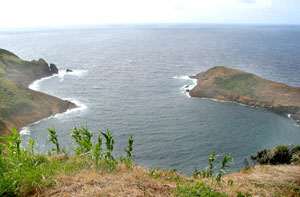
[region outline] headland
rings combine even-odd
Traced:
[[[53,64],[49,64],[43,59],[28,61],[23,60],[16,55],[4,49],[0,49],[0,135],[2,135],[9,132],[9,129],[14,128],[20,129],[29,124],[50,116],[67,111],[67,110],[77,107],[74,103],[46,94],[29,89],[28,86],[36,80],[46,77],[48,77],[58,73],[57,67]]]
[[[208,98],[235,102],[251,106],[263,108],[276,112],[288,114],[296,120],[300,121],[300,87],[294,87],[262,78],[253,74],[238,70],[224,67],[214,67],[205,72],[203,72],[191,77],[197,79],[197,85],[188,93],[193,97]]]

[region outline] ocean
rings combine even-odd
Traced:
[[[47,118],[24,128],[21,133],[24,147],[30,138],[35,139],[35,152],[45,152],[53,146],[48,141],[48,128],[55,126],[61,146],[69,150],[76,147],[70,136],[73,127],[87,126],[96,136],[107,128],[112,132],[115,140],[114,153],[117,157],[124,153],[130,134],[134,134],[134,162],[144,167],[155,168],[177,169],[181,173],[191,175],[196,165],[200,170],[207,168],[210,151],[219,155],[218,162],[229,152],[234,159],[229,170],[235,171],[244,167],[244,159],[250,156],[263,149],[285,144],[300,145],[300,124],[286,115],[232,103],[189,97],[184,91],[184,85],[195,85],[187,76],[197,74],[215,66],[224,66],[250,72],[262,77],[294,86],[300,86],[300,26],[211,25],[195,24],[154,24],[152,25],[109,25],[36,30],[16,31],[0,31],[0,48],[6,49],[27,60],[43,58],[49,63],[55,63],[61,72],[57,75],[34,82],[30,88],[75,102],[80,107],[62,114]],[[75,72],[67,73],[65,69],[71,69]]]

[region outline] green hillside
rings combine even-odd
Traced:
[[[4,49],[0,49],[0,135],[8,132],[9,128],[15,127],[19,129],[26,125],[43,118],[47,117],[56,113],[60,113],[67,110],[70,107],[76,107],[73,103],[59,99],[55,97],[38,92],[28,89],[28,85],[38,79],[52,75],[48,63],[42,59],[30,61],[26,61],[21,59],[16,55]]]

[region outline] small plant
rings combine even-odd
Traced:
[[[221,183],[221,179],[224,174],[226,173],[226,169],[224,169],[231,166],[227,165],[227,163],[233,158],[229,155],[231,154],[229,154],[225,156],[222,162],[222,165],[220,170],[218,174],[217,175],[216,179],[219,184]]]
[[[35,141],[31,139],[29,141],[29,147],[27,147],[28,151],[33,155],[34,155],[34,147]]]
[[[95,146],[91,146],[92,152],[93,157],[95,158],[95,163],[97,171],[99,168],[99,160],[101,159],[102,153],[102,147],[101,149],[102,143],[102,138],[99,136],[97,139],[97,144]]]
[[[51,142],[56,146],[56,150],[55,148],[53,149],[52,150],[52,151],[56,151],[58,155],[59,154],[61,153],[61,152],[59,143],[57,138],[58,136],[56,133],[54,126],[53,125],[52,129],[48,129],[50,128],[46,129],[50,132],[50,138],[48,142],[48,143]]]
[[[197,170],[199,169],[195,166],[193,174],[194,179],[195,178],[200,178],[201,174],[201,172]]]
[[[7,153],[7,154],[11,155],[15,155],[19,156],[21,153],[20,145],[21,143],[21,138],[20,140],[21,135],[17,133],[19,132],[14,128],[14,129],[11,130],[12,135],[9,135],[5,134],[3,138],[2,136],[0,139],[1,140],[8,143],[1,143],[0,145],[2,145]]]
[[[220,155],[217,155],[213,152],[210,153],[209,162],[209,168],[206,172],[205,175],[206,178],[212,177],[214,165],[214,162],[216,158],[217,157]]]
[[[106,141],[106,145],[107,151],[105,154],[105,162],[110,166],[111,170],[114,170],[115,168],[116,163],[117,163],[114,157],[113,157],[112,153],[114,146],[113,147],[114,143],[114,140],[111,133],[107,128],[106,131],[108,133],[101,132],[101,133],[104,137]]]
[[[300,196],[300,187],[292,185],[290,185],[286,184],[288,185],[283,185],[284,188],[294,193],[296,197],[297,196]]]
[[[91,140],[93,135],[91,131],[88,130],[87,125],[86,127],[82,127],[79,129],[76,127],[73,128],[73,132],[72,132],[71,136],[79,146],[79,147],[75,149],[75,153],[78,155],[81,154],[85,154],[90,152],[91,150],[92,144]]]
[[[159,167],[156,168],[151,170],[149,175],[151,176],[149,177],[158,178],[162,175],[162,173]]]
[[[246,170],[250,169],[249,163],[246,157],[244,160],[244,169]]]
[[[131,161],[132,155],[132,153],[131,153],[133,150],[133,145],[134,141],[133,138],[133,134],[131,134],[129,140],[128,139],[128,144],[127,148],[124,149],[127,155],[127,159]]]
[[[237,197],[251,197],[252,195],[248,193],[245,194],[245,195],[238,191],[235,193],[237,193]]]
[[[204,183],[198,183],[196,184],[191,186],[189,185],[185,186],[181,186],[178,184],[177,183],[176,189],[171,192],[175,195],[173,196],[186,197],[198,197],[202,196],[215,197],[220,197],[225,196],[221,194],[212,190],[209,186],[208,188]]]
[[[122,155],[120,158],[121,163],[125,163],[126,167],[129,168],[131,167],[132,163],[132,157],[133,145],[134,141],[133,138],[133,134],[131,134],[129,140],[128,139],[128,144],[127,148],[124,148],[124,152],[125,151],[127,155],[126,154],[126,158],[125,159]]]
[[[2,149],[0,145],[0,176],[3,181],[4,179],[4,164],[2,160]]]
[[[234,185],[234,181],[231,179],[230,178],[227,182],[228,187],[229,186],[233,186]]]

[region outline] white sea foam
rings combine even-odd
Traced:
[[[190,80],[192,79],[188,76],[175,76],[171,78],[178,79]]]
[[[56,77],[59,75],[57,74],[47,77],[45,77],[41,79],[36,80],[31,84],[30,84],[28,88],[33,90],[38,91],[40,87],[40,83],[45,80],[55,77]]]
[[[43,81],[47,80],[51,78],[58,77],[59,77],[61,82],[62,81],[64,80],[64,76],[67,75],[81,77],[85,75],[87,72],[88,74],[88,70],[74,70],[71,72],[61,71],[60,70],[58,74],[55,74],[51,76],[42,78],[43,79],[39,79],[35,81],[31,84],[30,83],[29,88],[36,91],[40,90],[40,83]]]
[[[33,125],[40,123],[42,121],[47,120],[53,118],[61,118],[65,115],[75,112],[80,111],[87,109],[87,106],[85,105],[81,102],[71,98],[66,98],[68,99],[63,99],[74,103],[77,107],[72,109],[69,109],[65,112],[56,114],[40,120],[36,122],[32,123],[27,126],[22,128],[20,132],[21,135],[30,135],[30,131],[29,128],[32,124]],[[56,77],[60,77],[63,81],[64,76],[67,75],[71,75],[80,77],[87,73],[89,71],[85,70],[74,70],[71,72],[61,71],[57,74],[34,81],[33,83],[29,85],[29,88],[33,90],[39,90],[39,85],[41,82],[50,78]]]
[[[63,78],[64,78],[65,75],[75,76],[79,77],[84,76],[87,72],[88,74],[88,70],[72,70],[72,72],[63,71],[59,71],[58,76],[58,77]]]
[[[30,135],[30,132],[29,127],[23,127],[21,131],[20,132],[21,135]]]
[[[188,76],[175,76],[171,78],[178,79],[188,81],[190,81],[194,84],[190,84],[186,85],[188,84],[185,85],[180,88],[180,92],[185,94],[189,97],[191,97],[189,93],[189,91],[191,91],[197,84],[197,79],[193,79]]]
[[[72,109],[68,109],[67,111],[62,113],[58,113],[54,115],[48,117],[40,120],[36,122],[32,123],[25,127],[24,126],[20,132],[21,135],[30,135],[30,132],[29,127],[36,124],[41,123],[39,122],[54,118],[60,119],[66,115],[71,113],[81,111],[87,109],[87,106],[81,102],[73,99],[63,99],[66,100],[70,100],[68,101],[75,103],[77,107]]]
[[[67,100],[75,104],[77,107],[72,109],[68,109],[66,112],[60,113],[57,114],[53,116],[53,118],[57,118],[59,119],[63,117],[63,116],[74,112],[81,111],[87,109],[87,106],[81,102],[77,100],[69,98],[63,100]]]

